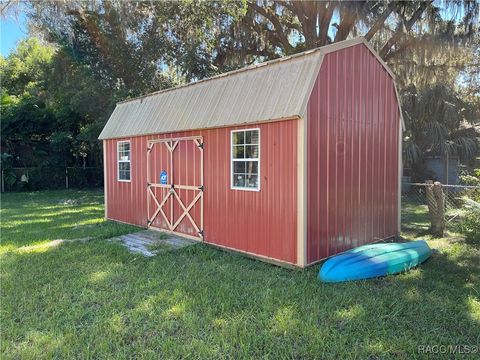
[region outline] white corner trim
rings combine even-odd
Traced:
[[[305,117],[297,120],[297,202],[297,265],[302,268],[306,266],[307,252],[307,187],[307,168],[306,164],[307,144],[307,118]]]
[[[108,185],[107,164],[107,140],[103,140],[103,160],[104,180],[104,219],[107,220],[108,218]]]
[[[401,230],[401,196],[402,186],[403,168],[403,164],[402,143],[403,139],[402,132],[402,125],[403,124],[399,123],[398,128],[399,133],[398,138],[398,193],[398,197],[397,201],[398,201],[397,207],[398,215],[397,224],[398,234],[400,234]]]

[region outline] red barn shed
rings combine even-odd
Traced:
[[[218,76],[118,103],[99,138],[103,140],[105,175],[105,215],[108,219],[178,234],[221,247],[238,251],[269,261],[303,267],[353,247],[393,237],[399,233],[400,216],[401,136],[403,125],[393,74],[363,38],[357,38],[223,74]]]

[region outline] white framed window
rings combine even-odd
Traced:
[[[231,189],[258,191],[260,190],[260,129],[258,128],[253,129],[231,130]]]
[[[118,177],[118,181],[123,182],[131,182],[131,154],[130,141],[118,141],[117,144],[117,159]]]

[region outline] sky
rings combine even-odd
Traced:
[[[11,51],[14,50],[19,40],[26,38],[28,35],[26,23],[26,19],[24,14],[20,14],[17,19],[10,17],[6,19],[1,19],[0,30],[0,39],[1,55],[5,57],[8,56]]]

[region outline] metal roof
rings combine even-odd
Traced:
[[[98,139],[105,139],[208,128],[246,124],[286,118],[303,117],[310,94],[320,67],[324,54],[351,46],[367,42],[362,38],[355,38],[290,56],[262,63],[189,84],[160,91],[133,99],[118,103]],[[393,75],[387,66],[387,72]]]

